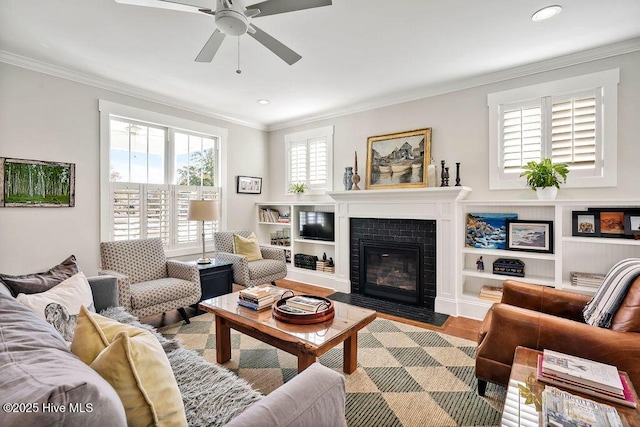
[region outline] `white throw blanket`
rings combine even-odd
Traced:
[[[640,259],[636,258],[629,258],[619,262],[611,268],[598,290],[583,310],[583,316],[586,323],[595,326],[606,328],[610,328],[614,317],[620,305],[624,299],[627,293],[629,288],[636,278],[640,276]]]

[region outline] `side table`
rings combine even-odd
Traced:
[[[200,301],[216,297],[225,294],[232,293],[233,273],[231,262],[224,261],[220,261],[216,259],[212,259],[210,264],[198,264],[202,295]],[[195,306],[197,314],[201,314],[197,303]]]

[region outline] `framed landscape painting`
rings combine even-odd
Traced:
[[[367,158],[365,182],[365,189],[381,189],[427,187],[426,171],[431,157],[431,128],[417,130],[379,136],[369,137],[367,143]]]
[[[482,249],[506,249],[506,226],[507,220],[516,220],[519,216],[514,213],[468,213],[466,220],[466,239],[465,246]]]
[[[2,180],[0,184],[0,207],[75,207],[75,164],[71,163],[54,162],[34,160],[16,159],[0,157],[0,176]]]
[[[507,229],[506,250],[512,250],[546,253],[553,253],[553,221],[514,220],[507,220],[506,225]]]

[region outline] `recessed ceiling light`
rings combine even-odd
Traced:
[[[267,99],[261,99],[257,100],[258,103],[262,105],[266,105],[270,103],[271,102]]]
[[[533,22],[538,22],[546,20],[551,18],[557,15],[562,11],[562,7],[558,5],[551,5],[553,6],[548,6],[539,10],[533,14],[531,18]]]

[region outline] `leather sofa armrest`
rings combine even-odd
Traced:
[[[478,377],[494,381],[491,372],[477,372],[481,369],[481,360],[488,360],[496,366],[511,367],[516,347],[522,346],[538,350],[549,349],[613,365],[628,373],[633,383],[640,386],[640,365],[637,361],[637,356],[640,352],[640,334],[632,332],[619,332],[582,323],[501,303],[497,303],[491,309],[491,325],[477,349],[476,373]],[[508,380],[508,370],[506,376]]]
[[[561,291],[550,287],[530,284],[512,280],[508,280],[503,283],[503,293],[501,302],[507,304],[573,320],[583,322],[582,309],[592,297],[567,291]]]
[[[227,426],[257,427],[270,426],[303,426],[344,427],[346,423],[345,414],[346,394],[344,376],[316,362],[304,371],[251,406],[238,416],[230,421]]]
[[[118,292],[117,279],[113,276],[101,275],[87,278],[92,290],[95,311],[98,313],[108,308],[118,306]]]
[[[106,275],[115,277],[117,282],[118,300],[118,305],[124,307],[128,311],[132,311],[131,298],[131,285],[129,277],[121,273],[111,270],[101,270],[97,273],[100,275]]]
[[[284,249],[273,248],[267,247],[263,247],[261,246],[260,248],[262,256],[265,259],[271,259],[286,262],[286,259],[284,253]]]

